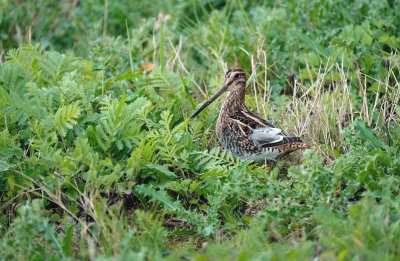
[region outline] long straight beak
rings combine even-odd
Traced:
[[[193,119],[195,117],[210,104],[215,100],[223,93],[227,90],[228,86],[226,85],[224,85],[221,89],[210,98],[197,110],[190,116],[190,119]]]

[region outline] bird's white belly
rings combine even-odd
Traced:
[[[258,162],[262,162],[266,160],[271,160],[275,161],[278,156],[280,155],[280,151],[276,149],[269,148],[265,148],[262,153],[252,153],[241,155],[239,157],[240,159],[245,160],[253,161]]]

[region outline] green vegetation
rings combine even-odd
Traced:
[[[400,0],[369,1],[299,0],[255,1],[178,1],[100,1],[0,0],[0,260],[118,259],[127,260],[249,260],[398,260],[400,248],[400,55]],[[221,86],[225,69],[239,66],[249,72],[247,107],[273,122],[287,133],[302,136],[313,148],[285,159],[274,167],[239,161],[219,148],[214,128],[221,100],[211,105],[191,122],[187,117],[205,99]]]

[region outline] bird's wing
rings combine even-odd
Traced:
[[[263,127],[265,128],[260,128],[253,130],[249,137],[254,141],[256,145],[260,147],[265,147],[263,146],[269,147],[269,145],[275,146],[277,143],[281,142],[284,138],[285,137],[281,134],[281,130],[277,128],[269,127]]]
[[[280,129],[275,127],[274,125],[245,108],[246,109],[241,110],[230,116],[231,119],[234,124],[232,128],[237,128],[237,132],[239,132],[246,136],[250,138],[248,139],[254,141],[255,145],[262,148],[282,146],[283,145],[294,142],[303,142],[299,137],[287,137]]]
[[[266,128],[261,128],[253,130],[249,137],[251,138],[258,147],[266,148],[271,147],[275,147],[296,143],[303,143],[302,139],[299,137],[289,137],[282,134],[281,130],[277,128],[265,127]],[[303,145],[300,146],[304,146],[304,143]]]
[[[234,115],[230,115],[231,119],[241,122],[243,126],[247,126],[251,129],[254,129],[266,127],[270,127],[274,128],[274,125],[257,115],[253,113],[246,108],[236,112]]]

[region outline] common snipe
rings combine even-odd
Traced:
[[[293,137],[287,136],[279,129],[264,119],[251,112],[245,105],[246,75],[242,69],[233,69],[226,72],[224,84],[222,88],[208,100],[196,111],[189,118],[193,118],[197,115],[224,92],[228,91],[229,93],[221,108],[216,126],[217,135],[221,144],[225,150],[231,151],[233,155],[241,159],[259,162],[267,160],[276,160],[278,157],[299,149],[309,148],[310,146],[305,144],[300,137]]]

